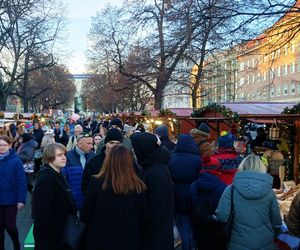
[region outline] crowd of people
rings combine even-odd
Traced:
[[[33,232],[36,250],[59,250],[68,249],[63,243],[64,226],[69,215],[77,216],[86,225],[81,244],[78,249],[129,250],[174,250],[174,228],[178,228],[182,250],[247,249],[274,249],[273,241],[280,230],[282,222],[275,194],[272,188],[273,180],[259,157],[253,154],[243,157],[238,154],[233,146],[234,138],[231,133],[223,133],[219,136],[216,150],[209,141],[210,129],[206,123],[201,123],[199,127],[192,129],[189,134],[180,134],[176,143],[170,139],[167,125],[158,126],[152,133],[146,132],[142,125],[130,129],[117,117],[108,122],[93,122],[82,124],[71,121],[64,126],[58,122],[50,126],[41,127],[38,121],[27,127],[7,127],[0,125],[0,250],[4,250],[4,231],[7,231],[13,242],[15,250],[20,249],[16,219],[17,211],[24,206],[27,191],[33,193],[32,199],[34,224]],[[287,220],[287,224],[293,233],[299,236],[300,220],[299,203],[294,202]],[[223,233],[223,227],[232,215],[230,239]],[[36,176],[36,184],[32,185],[31,178]]]

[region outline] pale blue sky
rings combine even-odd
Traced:
[[[66,49],[71,55],[63,59],[63,61],[68,67],[71,72],[75,74],[86,73],[86,65],[85,52],[87,48],[87,34],[89,31],[91,24],[91,17],[96,15],[96,12],[100,10],[105,7],[109,3],[114,4],[121,3],[121,0],[63,0],[67,5],[67,11],[66,15],[69,20],[69,24],[67,25],[67,29],[69,34],[68,38],[65,44],[66,45]]]

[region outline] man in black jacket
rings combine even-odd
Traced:
[[[105,139],[105,145],[101,150],[100,154],[95,155],[86,165],[83,172],[81,189],[84,194],[85,192],[92,176],[97,174],[100,172],[103,162],[105,158],[105,155],[107,155],[113,146],[117,145],[122,143],[123,137],[121,133],[118,129],[114,128],[113,128],[108,131],[106,136]]]

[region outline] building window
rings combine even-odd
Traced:
[[[248,60],[247,63],[247,68],[250,68],[250,60]]]
[[[259,72],[257,75],[257,81],[260,82],[261,78],[260,80],[261,76]]]
[[[297,68],[297,72],[300,72],[300,60],[298,60]]]
[[[291,45],[291,52],[294,53],[295,51],[295,44],[293,42]]]
[[[263,76],[263,80],[266,81],[267,76],[267,72],[265,71]]]
[[[295,63],[291,63],[290,66],[290,73],[295,73]]]
[[[241,62],[240,65],[240,71],[243,71],[244,69],[244,62]]]
[[[287,84],[284,84],[283,89],[283,95],[287,95],[288,93],[288,88]]]
[[[275,74],[274,68],[271,68],[269,73],[270,77],[270,79],[274,79],[272,78],[276,75]]]
[[[277,96],[280,96],[281,94],[281,87],[279,84],[276,88]]]
[[[280,47],[276,52],[276,58],[280,57]]]
[[[255,74],[252,74],[252,83],[256,82],[255,81]]]
[[[288,45],[285,45],[284,48],[284,55],[286,56],[288,53]]]
[[[286,63],[283,67],[283,75],[287,75],[287,71],[289,71],[287,69],[288,67]]]
[[[292,81],[290,87],[290,94],[293,95],[295,94],[295,83],[296,82]]]
[[[275,93],[274,88],[273,86],[270,90],[270,96],[273,97],[275,96]]]
[[[247,82],[249,85],[250,81],[250,75],[248,75],[247,78]]]
[[[280,66],[278,66],[277,71],[277,77],[279,77],[281,72],[279,71],[281,70]]]
[[[244,78],[243,76],[240,80],[240,86],[244,85]]]
[[[266,94],[267,93],[263,92],[262,97],[264,99],[266,99]]]

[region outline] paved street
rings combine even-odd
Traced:
[[[17,223],[19,231],[19,237],[21,245],[21,249],[23,250],[24,242],[24,241],[32,223],[31,214],[31,198],[29,194],[29,192],[27,196],[26,206],[20,211],[19,211],[17,219]],[[13,245],[11,241],[9,236],[6,233],[5,238],[5,250],[13,250]]]

